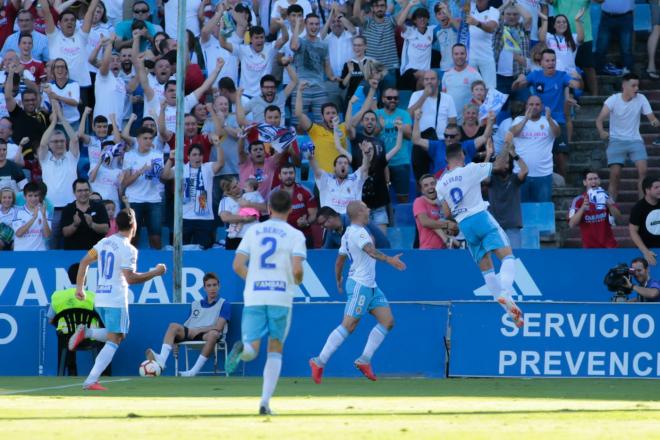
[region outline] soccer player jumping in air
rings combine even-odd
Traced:
[[[375,248],[373,239],[365,228],[369,220],[369,209],[362,201],[353,201],[348,204],[347,210],[351,223],[343,235],[335,266],[335,271],[338,291],[342,293],[343,269],[347,256],[351,263],[346,284],[347,300],[342,323],[331,332],[320,354],[309,361],[314,382],[320,384],[324,368],[329,359],[336,350],[355,329],[363,316],[368,312],[376,318],[378,323],[371,331],[362,355],[355,361],[355,366],[369,379],[375,382],[376,378],[371,367],[371,358],[393,326],[394,321],[392,313],[384,294],[377,285],[375,279],[375,270],[376,260],[384,261],[399,270],[403,270],[407,267],[400,259],[401,254],[391,257],[382,253]]]
[[[452,216],[458,223],[459,229],[464,235],[471,254],[481,270],[487,286],[497,302],[505,309],[518,328],[523,326],[522,312],[512,299],[515,270],[515,260],[506,234],[487,209],[489,204],[482,199],[481,182],[490,177],[492,172],[503,168],[511,155],[512,136],[509,132],[505,139],[506,145],[503,151],[497,157],[495,163],[471,163],[465,166],[465,158],[461,144],[449,144],[446,149],[447,167],[436,186],[439,201],[441,201],[447,217]],[[492,251],[502,262],[499,276],[495,273],[491,256]],[[492,150],[492,141],[488,140],[487,149]]]
[[[271,414],[269,403],[274,392],[281,372],[283,347],[290,324],[294,285],[301,284],[303,277],[303,262],[306,257],[306,239],[302,233],[288,224],[287,219],[292,207],[291,197],[286,191],[276,190],[271,193],[269,200],[270,219],[251,227],[238,245],[232,269],[245,280],[244,297],[244,306],[242,318],[242,340],[235,343],[228,357],[226,368],[227,372],[232,373],[240,361],[251,361],[257,356],[262,338],[268,334],[267,360],[264,367],[262,395],[259,412],[261,416]]]

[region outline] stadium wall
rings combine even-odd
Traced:
[[[448,316],[448,305],[401,303],[392,305],[396,320],[403,325],[399,328],[398,323],[374,358],[376,372],[381,375],[406,376],[446,377],[446,352],[444,342]],[[0,306],[0,375],[55,375],[57,371],[57,341],[54,327],[48,324],[46,318],[47,306]],[[308,360],[320,351],[328,335],[341,321],[344,305],[336,303],[302,303],[294,305],[292,323],[286,343],[282,375],[288,376],[305,376],[309,374]],[[128,338],[122,343],[112,363],[113,376],[137,375],[139,363],[145,359],[145,348],[152,347],[159,350],[169,322],[182,322],[189,316],[189,305],[131,305],[130,310],[131,325]],[[353,366],[353,362],[361,353],[369,332],[375,323],[372,318],[368,318],[340,348],[327,367],[327,375],[342,377],[356,376],[360,374]],[[230,344],[240,338],[240,320],[242,305],[234,304],[228,338]],[[262,347],[259,358],[247,364],[245,375],[260,375],[265,361],[265,347]],[[81,374],[89,371],[92,361],[90,353],[82,352],[78,354],[78,369]],[[173,374],[174,361],[170,358],[165,374]],[[196,359],[198,352],[192,351],[189,357],[193,363]],[[213,368],[210,359],[205,369]]]
[[[515,252],[518,258],[515,285],[519,300],[602,302],[609,300],[610,296],[602,282],[607,270],[621,262],[629,262],[639,254],[633,249],[581,250],[559,249],[555,250],[520,250]],[[402,252],[408,269],[401,273],[386,265],[378,266],[378,281],[390,301],[444,301],[489,299],[490,295],[485,287],[480,273],[466,250],[425,251],[408,250]],[[70,286],[66,272],[67,266],[83,257],[83,252],[50,251],[46,252],[0,252],[0,305],[47,305],[52,292]],[[221,278],[222,296],[233,302],[241,302],[243,283],[231,270],[232,253],[220,250],[184,252],[184,303],[201,298],[202,278],[205,271],[215,271]],[[314,250],[309,252],[303,283],[297,291],[296,302],[343,301],[344,297],[336,292],[334,273],[335,251]],[[172,280],[170,272],[145,284],[132,287],[132,302],[143,304],[168,304],[172,302]],[[172,253],[163,251],[141,251],[137,269],[143,271],[161,262],[172,268]],[[89,287],[96,285],[96,267],[91,267],[88,279]]]
[[[403,251],[409,270],[400,273],[383,266],[379,267],[378,280],[392,303],[396,321],[395,328],[374,358],[375,371],[381,375],[446,377],[447,360],[444,337],[452,335],[448,376],[577,377],[660,377],[660,342],[656,324],[660,319],[660,307],[655,304],[623,304],[601,303],[611,297],[602,283],[605,271],[620,262],[628,262],[638,254],[631,250],[545,250],[516,252],[519,259],[516,286],[526,314],[526,326],[521,330],[515,329],[495,303],[488,301],[478,270],[464,251]],[[0,375],[54,375],[56,371],[56,340],[54,328],[46,323],[47,300],[54,289],[68,287],[66,267],[83,255],[78,252],[0,253],[0,360]],[[283,375],[307,376],[307,359],[320,350],[329,332],[340,323],[345,297],[337,294],[334,287],[334,251],[311,251],[303,287],[298,293],[294,307],[292,328],[287,342]],[[183,322],[190,308],[184,304],[171,304],[170,277],[163,277],[141,286],[134,286],[134,302],[131,306],[131,331],[113,363],[113,375],[134,375],[147,347],[159,349],[162,336],[169,322]],[[186,253],[186,302],[200,296],[201,278],[206,270],[216,271],[221,276],[223,296],[235,302],[229,337],[231,343],[240,336],[240,302],[241,281],[230,272],[231,253],[217,251]],[[354,376],[353,361],[360,353],[374,320],[368,317],[331,361],[327,370],[328,376]],[[172,258],[169,252],[141,252],[140,271]],[[260,375],[263,363],[263,357],[248,365],[246,375]],[[79,356],[79,371],[86,372],[91,365],[91,355],[82,352]],[[93,286],[95,273],[91,273],[90,280]],[[167,373],[172,374],[171,360]]]
[[[502,314],[500,306],[492,302],[454,302],[451,306],[451,355],[449,376],[529,377],[659,378],[660,372],[660,304],[609,303],[591,304],[563,303],[525,303],[522,307],[525,313],[525,326],[519,330]]]
[[[657,325],[660,321],[660,304],[522,302],[526,320],[523,329],[517,329],[495,302],[478,301],[464,302],[457,301],[450,304],[392,303],[396,324],[374,359],[375,371],[382,376],[410,376],[445,377],[448,365],[448,377],[597,377],[660,378],[660,336]],[[46,323],[46,306],[0,306],[0,375],[54,375],[56,371],[56,340],[54,328]],[[344,304],[334,303],[294,304],[292,327],[286,345],[283,374],[287,376],[308,376],[307,360],[320,350],[328,334],[339,322]],[[188,315],[187,305],[131,305],[131,332],[113,361],[113,375],[135,375],[147,347],[160,348],[162,335],[170,321],[182,322]],[[351,363],[360,354],[374,321],[368,317],[333,357],[326,370],[328,376],[343,377],[358,376]],[[241,305],[235,303],[229,334],[229,343],[239,338]],[[259,376],[265,359],[263,347],[260,357],[246,366],[245,375]],[[79,353],[78,358],[79,372],[88,372],[92,361],[89,353]],[[446,357],[445,336],[450,338],[450,357]],[[166,374],[172,374],[174,360],[170,360]],[[190,359],[197,359],[194,351]]]

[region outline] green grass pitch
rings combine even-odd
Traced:
[[[83,378],[67,378],[1,377],[0,382],[0,439],[48,439],[52,438],[96,440],[115,438],[124,440],[141,439],[324,439],[341,440],[364,439],[445,439],[450,438],[471,439],[524,438],[528,440],[543,438],[580,439],[605,438],[660,439],[660,381],[642,380],[548,379],[447,379],[443,380],[383,378],[374,383],[361,379],[325,379],[323,385],[315,385],[307,378],[281,380],[271,405],[277,416],[261,417],[256,415],[261,387],[261,378],[202,377],[189,379],[168,377],[154,378],[106,378],[109,392],[83,392],[79,385]]]

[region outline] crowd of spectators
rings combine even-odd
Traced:
[[[566,174],[574,108],[581,93],[598,94],[596,74],[624,74],[623,95],[609,98],[597,125],[603,139],[609,138],[608,158],[613,166],[609,201],[594,207],[588,204],[594,173],[585,176],[586,193],[574,202],[570,224],[619,212],[615,209],[618,154],[635,159],[642,176],[642,153],[621,150],[631,133],[625,105],[637,95],[638,82],[632,71],[632,0],[370,0],[338,1],[280,0],[191,0],[187,1],[185,41],[177,41],[177,0],[5,0],[0,2],[0,82],[5,86],[0,98],[0,246],[6,250],[87,249],[102,237],[117,231],[113,215],[130,205],[151,248],[162,248],[163,226],[171,227],[173,219],[177,52],[185,50],[183,212],[182,242],[204,249],[216,246],[235,249],[250,225],[268,218],[267,196],[277,187],[290,192],[294,202],[289,222],[304,233],[309,247],[335,247],[347,224],[346,207],[352,200],[363,200],[370,209],[370,228],[378,246],[387,247],[393,204],[413,202],[420,248],[458,247],[461,233],[436,205],[435,182],[446,166],[446,145],[461,143],[468,161],[490,161],[499,153],[510,156],[508,171],[491,178],[485,191],[493,212],[514,242],[520,244],[520,202],[551,202],[553,173]],[[654,56],[658,35],[658,3],[653,0],[655,27],[649,39],[648,76],[656,78]],[[607,47],[615,32],[620,36],[623,68],[605,63]],[[643,96],[634,103],[654,124],[658,124]],[[611,118],[609,135],[603,130],[602,119]],[[215,236],[220,225],[225,225],[226,237]]]

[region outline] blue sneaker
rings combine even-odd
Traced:
[[[232,374],[237,368],[240,361],[240,356],[242,352],[244,347],[242,341],[238,341],[234,343],[231,351],[228,356],[225,367],[227,374]]]
[[[617,68],[614,64],[610,63],[609,63],[603,67],[603,73],[613,76],[620,76],[622,73],[623,69]]]

